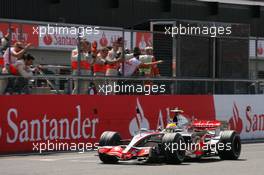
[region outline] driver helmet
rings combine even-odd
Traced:
[[[176,123],[168,123],[166,127],[167,128],[176,128],[177,127]]]

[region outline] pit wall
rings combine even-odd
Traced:
[[[203,120],[221,120],[228,121],[230,127],[241,134],[242,139],[251,139],[264,138],[264,95],[214,95],[216,96],[192,95],[156,96],[97,96],[75,95],[23,95],[19,96],[0,96],[0,154],[39,151],[33,149],[34,145],[50,142],[59,143],[88,143],[95,144],[99,139],[102,132],[107,131],[119,131],[123,138],[131,138],[139,128],[155,129],[160,128],[164,128],[169,118],[169,109],[178,107],[184,110],[184,115],[188,117],[192,117]]]

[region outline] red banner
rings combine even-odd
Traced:
[[[185,111],[184,115],[191,117],[194,116],[200,119],[215,119],[215,114],[213,100],[213,96],[69,96],[65,95],[59,96],[47,95],[49,96],[33,95],[25,96],[1,96],[0,107],[0,153],[28,152],[32,152],[33,144],[37,142],[54,141],[58,142],[62,141],[67,143],[72,142],[76,143],[81,142],[89,142],[93,143],[97,142],[102,132],[109,130],[120,132],[123,138],[129,138],[140,128],[155,129],[166,126],[170,108],[179,107]]]
[[[39,44],[38,39],[39,35],[34,33],[34,29],[37,28],[37,25],[24,24],[12,23],[0,23],[0,38],[10,32],[12,40],[12,44],[13,44],[18,41],[21,41],[27,43],[33,43],[31,44],[35,47],[38,47]]]

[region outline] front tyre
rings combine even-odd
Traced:
[[[185,155],[185,150],[181,150],[181,144],[183,144],[185,143],[184,138],[180,135],[182,134],[176,133],[167,133],[163,136],[162,141],[162,150],[165,157],[165,159],[166,163],[171,164],[180,164],[184,161]]]
[[[99,142],[99,146],[116,146],[121,144],[121,137],[119,133],[115,132],[105,131],[101,136]],[[102,162],[108,164],[113,164],[118,162],[118,159],[114,156],[107,155],[105,154],[99,153],[99,157]]]

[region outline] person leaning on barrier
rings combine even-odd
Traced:
[[[139,58],[141,54],[140,48],[136,47],[134,49],[134,57],[130,59],[125,61],[124,64],[124,76],[130,76],[135,75],[135,74],[137,70],[137,69],[142,68],[148,68],[150,66],[158,64],[163,62],[162,60],[148,63],[144,63],[139,60]],[[120,69],[120,72],[122,72],[122,66]]]
[[[94,63],[95,59],[95,57],[92,53],[91,48],[91,43],[85,40],[81,40],[80,43],[80,76],[92,76],[92,72],[91,67]],[[88,80],[75,80],[74,83],[74,88],[72,92],[72,94],[77,94],[77,88],[79,85],[80,94],[88,94],[89,82]],[[78,75],[78,58],[79,56],[78,49],[73,49],[71,55],[71,59],[72,75]]]
[[[32,45],[33,44],[29,43],[26,45],[25,45],[21,42],[16,42],[13,47],[11,47],[7,48],[5,52],[3,58],[4,56],[4,68],[3,72],[6,73],[15,74],[15,73],[14,65],[18,59],[22,58],[22,57],[26,52]]]
[[[158,67],[157,65],[153,65],[145,68],[141,68],[139,69],[140,75],[142,75],[148,77],[153,77],[160,76]],[[140,55],[139,60],[143,63],[148,63],[155,62],[156,60],[153,54],[153,48],[151,47],[146,47],[145,49],[145,53],[144,55]]]
[[[152,50],[152,47],[146,47],[145,50],[146,54],[140,55],[139,57],[139,61],[141,61],[143,63],[151,63],[153,61],[154,57],[152,54],[148,54],[150,53],[150,50]],[[152,67],[150,66],[149,66],[145,68],[139,68],[139,71],[140,75],[146,76],[147,77],[151,77],[151,71]]]
[[[151,72],[151,76],[154,77],[160,77],[160,71],[158,67],[158,65],[152,65]],[[156,58],[154,54],[153,53],[153,49],[151,46],[151,48],[146,50],[146,54],[148,55],[152,55],[153,56],[153,60],[151,61],[155,62],[156,60]]]
[[[158,64],[154,64],[147,67],[141,68],[139,68],[139,72],[141,76],[149,77],[151,78],[155,77],[160,76],[159,72],[159,69],[157,65]],[[143,63],[148,63],[155,62],[156,60],[153,54],[153,48],[149,46],[145,48],[145,54],[139,56],[139,60]],[[146,88],[151,88],[151,87],[153,84],[153,82],[151,81],[144,81],[144,86],[146,86]]]
[[[10,74],[15,75],[17,74],[16,69],[14,64],[15,64],[18,59],[22,58],[22,57],[25,53],[31,46],[31,43],[28,43],[28,44],[24,46],[25,45],[21,42],[16,42],[13,47],[10,47],[6,49],[4,55],[3,54],[4,60],[4,67],[2,70],[2,74]],[[2,94],[7,91],[12,91],[12,88],[14,84],[13,78],[8,78],[10,79],[1,79],[0,82],[0,94]]]

